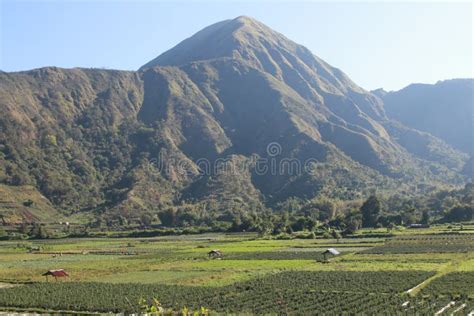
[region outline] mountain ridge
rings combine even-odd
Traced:
[[[421,180],[425,190],[439,186],[454,186],[464,183],[462,171],[468,157],[434,136],[393,121],[386,114],[381,97],[360,88],[341,71],[327,64],[308,50],[247,16],[212,24],[146,64],[137,72],[112,70],[47,68],[15,73],[0,73],[0,106],[6,115],[0,119],[0,161],[0,182],[12,186],[32,185],[67,215],[94,211],[94,216],[112,218],[135,218],[147,213],[158,216],[172,207],[187,214],[194,220],[215,220],[225,215],[258,212],[292,199],[310,200],[322,196],[346,200],[361,198],[377,188],[381,191],[400,190],[419,192]],[[288,161],[305,162],[311,160],[311,169],[298,172],[258,173],[256,160],[279,164]],[[201,160],[215,167],[221,164],[239,170],[235,175],[211,168],[203,173]],[[268,150],[270,144],[278,144],[278,155]]]
[[[411,84],[401,90],[388,92],[383,98],[386,110],[389,111],[392,117],[406,125],[429,133],[442,139],[453,147],[466,153],[472,155],[474,154],[473,142],[474,130],[472,118],[473,116],[474,92],[474,79],[463,79],[459,79],[441,80],[434,84],[423,84],[421,83]],[[459,135],[470,135],[466,137],[459,137]],[[453,103],[457,107],[452,107]]]

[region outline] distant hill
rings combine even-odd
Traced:
[[[433,85],[427,84],[412,84],[401,90],[378,95],[383,99],[385,107],[388,116],[399,121],[408,126],[423,131],[428,132],[437,137],[443,140],[455,148],[471,155],[474,153],[474,128],[473,124],[474,96],[474,79],[454,79],[452,80],[440,81]]]
[[[390,96],[375,95],[359,87],[340,70],[331,66],[299,45],[248,16],[213,24],[146,64],[137,72],[109,70],[45,68],[15,73],[0,73],[0,145],[0,182],[14,189],[26,185],[34,187],[64,214],[93,213],[95,217],[122,222],[148,214],[165,214],[170,222],[176,212],[185,213],[188,222],[230,218],[236,214],[264,212],[268,208],[295,198],[306,200],[321,196],[350,200],[366,196],[374,190],[419,193],[437,186],[450,186],[464,183],[465,177],[462,171],[469,156],[432,134],[391,119],[393,104],[386,115],[382,99]],[[268,170],[262,171],[262,160]]]

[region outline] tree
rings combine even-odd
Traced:
[[[302,215],[309,216],[314,219],[317,220],[325,221],[333,219],[336,215],[337,211],[336,203],[332,200],[328,198],[323,196],[316,199],[311,200],[308,204],[303,207],[301,211]]]
[[[241,231],[241,227],[242,223],[241,217],[238,215],[237,215],[232,218],[232,224],[230,230],[230,231],[234,232],[238,232]]]
[[[146,213],[143,213],[140,218],[140,222],[143,227],[147,227],[151,226],[153,219],[153,218],[150,214]]]
[[[387,230],[390,232],[391,231],[395,228],[395,224],[392,222],[390,222],[387,226]]]
[[[171,227],[175,226],[177,218],[176,209],[172,207],[171,207],[158,214],[159,218],[161,222],[164,226]]]
[[[413,208],[405,211],[401,214],[402,218],[402,222],[406,225],[410,225],[416,223],[417,219],[415,215],[415,209]]]
[[[360,212],[356,210],[354,210],[347,214],[345,219],[344,221],[345,225],[345,229],[343,232],[344,235],[350,234],[354,234],[361,227],[362,223],[362,217]]]
[[[423,210],[421,219],[421,223],[427,225],[428,225],[430,221],[430,217],[428,212],[427,210]]]
[[[55,135],[46,135],[45,138],[45,144],[48,145],[52,146],[56,146],[58,145],[57,143],[57,139]]]
[[[372,195],[367,199],[361,207],[360,210],[362,214],[362,226],[365,227],[374,227],[376,224],[378,216],[381,210],[381,206],[380,202],[376,196]]]
[[[341,234],[336,230],[334,228],[331,232],[332,237],[337,240],[338,243],[341,238]]]
[[[447,214],[445,214],[444,218],[443,218],[445,222],[455,222],[472,221],[474,217],[474,208],[469,206],[456,206],[452,208],[451,208]]]
[[[316,222],[312,219],[308,217],[294,217],[292,218],[293,222],[291,225],[292,230],[295,231],[302,231],[306,229],[312,231],[316,225]]]
[[[274,225],[272,234],[278,235],[278,234],[287,232],[289,223],[289,214],[286,212],[285,212],[280,216],[276,215],[275,214],[273,219]]]
[[[33,205],[34,203],[35,202],[30,199],[28,199],[24,201],[23,204],[24,206],[29,207]]]
[[[40,239],[45,239],[49,237],[49,235],[47,231],[43,226],[44,225],[34,222],[32,228],[28,235],[33,238]]]
[[[362,221],[359,219],[361,218],[353,217],[348,220],[345,231],[344,232],[345,235],[350,234],[354,234],[361,226]]]

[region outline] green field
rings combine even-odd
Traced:
[[[164,307],[177,310],[185,306],[195,309],[204,306],[212,312],[269,314],[286,313],[384,313],[433,314],[442,310],[442,314],[466,315],[474,309],[474,238],[469,234],[445,234],[442,228],[436,230],[431,228],[426,230],[405,231],[391,238],[384,237],[329,239],[302,239],[280,240],[258,238],[255,234],[214,234],[141,238],[108,238],[70,239],[0,242],[0,310],[76,311],[87,312],[139,312],[139,299],[158,298]],[[55,281],[41,276],[46,270],[64,268],[71,277]],[[321,252],[330,247],[338,249],[342,254],[324,262]],[[222,259],[209,259],[207,253],[213,249],[220,249],[223,253]]]

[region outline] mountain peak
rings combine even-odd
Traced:
[[[241,47],[249,44],[247,40],[252,37],[254,42],[256,38],[282,36],[254,18],[246,16],[240,16],[233,19],[221,21],[204,28],[190,37],[184,40],[177,45],[141,67],[141,70],[157,66],[176,66],[185,64],[196,61],[206,60],[224,57],[234,57],[234,53]]]
[[[232,24],[236,24],[239,28],[243,28],[246,27],[246,31],[249,31],[249,28],[264,30],[276,33],[276,32],[266,25],[258,20],[252,17],[251,17],[243,15],[237,17],[232,20],[228,21]]]
[[[180,67],[195,62],[213,62],[217,59],[231,59],[239,62],[270,75],[280,81],[284,82],[304,96],[320,100],[319,92],[342,95],[350,91],[364,95],[366,91],[356,85],[340,70],[333,67],[315,55],[307,48],[294,42],[256,19],[246,16],[240,16],[233,19],[218,22],[203,29],[157,57],[140,68],[142,70],[159,66],[176,66]]]
[[[384,88],[377,88],[379,89],[371,90],[370,92],[375,95],[381,98],[385,97],[388,93]]]
[[[232,21],[237,21],[243,23],[252,23],[256,22],[261,23],[254,18],[248,16],[242,15],[237,17]]]

